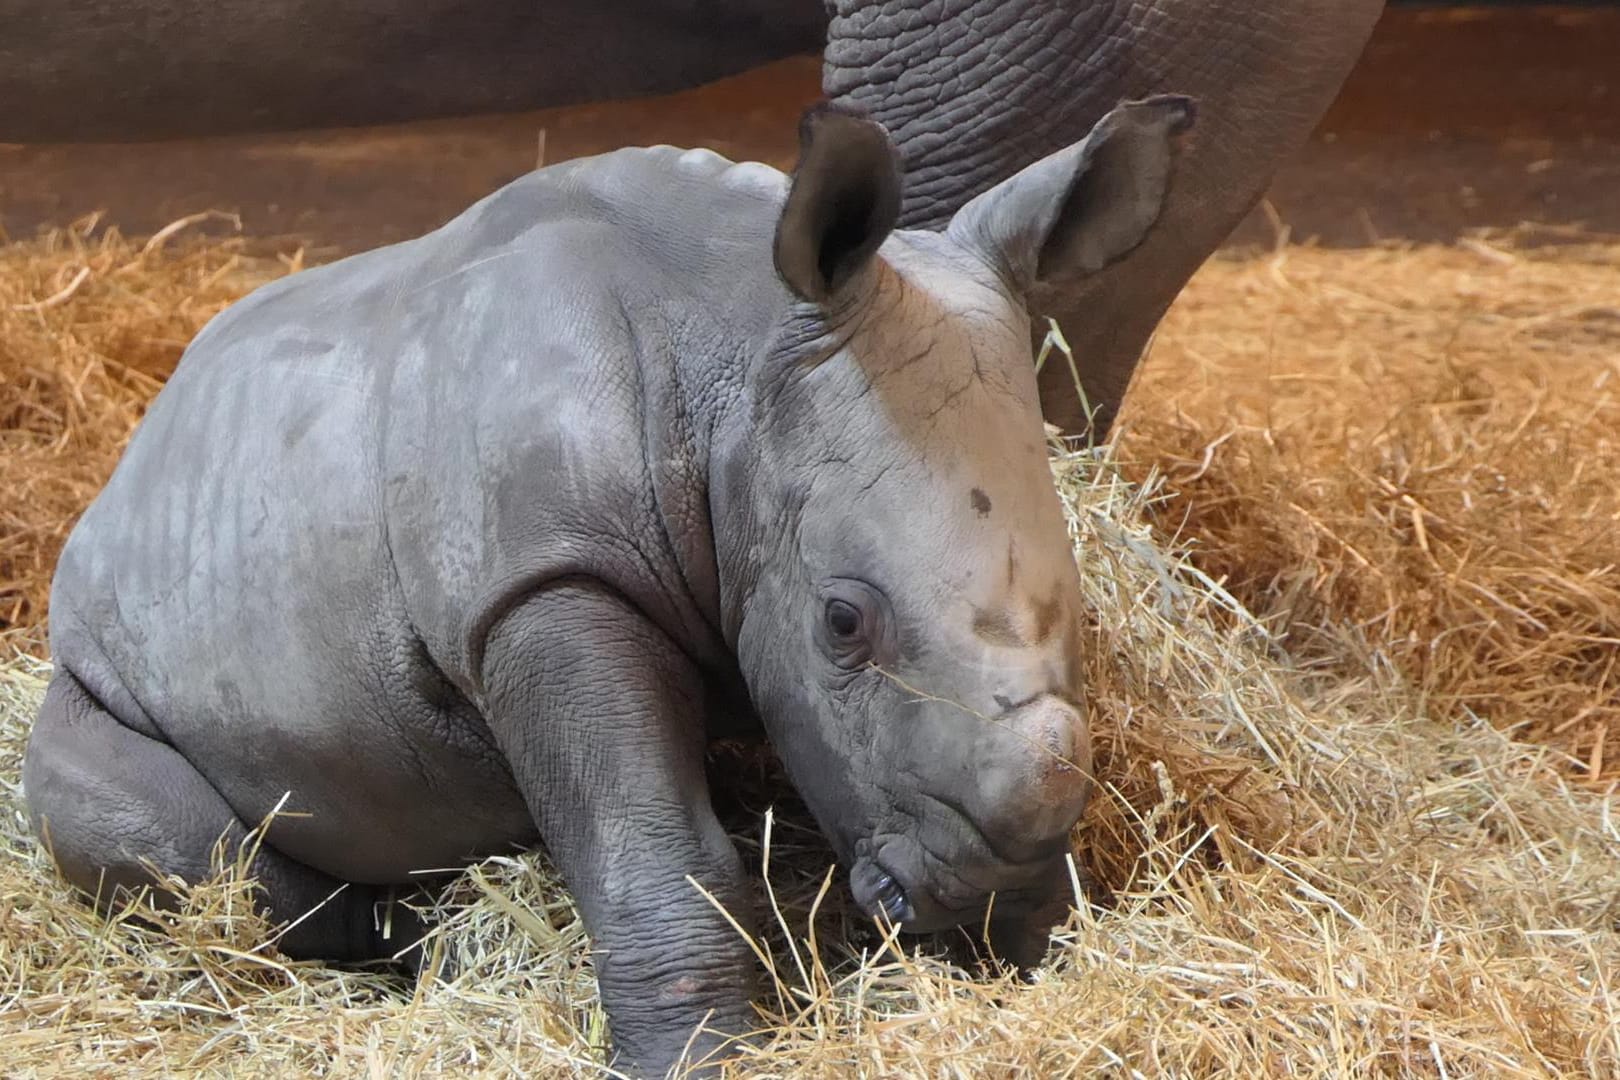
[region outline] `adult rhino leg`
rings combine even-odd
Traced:
[[[1068,435],[1100,443],[1108,437],[1156,329],[1184,283],[1178,275],[1173,281],[1138,282],[1112,275],[1067,297],[1055,298],[1032,326],[1037,350],[1048,332],[1047,316],[1057,322],[1070,349],[1074,363],[1054,349],[1049,354],[1038,378],[1043,417]],[[1157,292],[1148,292],[1157,283]]]
[[[1074,374],[1061,357],[1048,357],[1041,384],[1045,417],[1072,435],[1105,438],[1157,322],[1191,276],[1262,197],[1280,163],[1300,147],[1333,100],[1383,9],[1385,0],[1060,0],[937,0],[923,17],[915,0],[830,0],[831,20],[823,81],[829,98],[862,106],[887,127],[904,157],[906,185],[902,227],[941,228],[964,203],[1025,166],[1077,140],[1117,103],[1161,93],[1189,95],[1199,103],[1197,127],[1181,155],[1165,210],[1147,239],[1128,256],[1062,293],[1029,298],[1038,336],[1050,316],[1059,322],[1073,350],[1088,408],[1082,407]]]
[[[574,581],[541,592],[501,618],[485,646],[483,673],[485,715],[511,766],[547,846],[579,906],[593,942],[593,961],[618,1056],[617,1068],[660,1077],[681,1060],[701,1062],[758,1025],[750,1004],[756,984],[753,956],[737,932],[692,882],[696,882],[746,926],[751,903],[740,859],[712,809],[703,764],[706,735],[699,673],[669,638],[617,594],[590,582]]]
[[[212,876],[212,853],[223,834],[232,857],[249,830],[209,782],[175,748],[121,724],[68,672],[58,668],[32,730],[23,765],[23,786],[32,826],[47,843],[63,875],[105,910],[141,887],[154,884],[151,867],[194,884]],[[402,906],[391,912],[387,937],[378,927],[378,903],[384,899],[377,887],[348,885],[297,862],[262,843],[250,867],[267,914],[276,924],[297,922],[278,940],[277,947],[290,957],[346,961],[378,960],[402,951],[420,937],[420,923]],[[155,905],[172,906],[173,895],[156,888],[150,895]]]

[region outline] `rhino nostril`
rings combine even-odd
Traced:
[[[1087,764],[1079,759],[1088,755],[1089,732],[1083,714],[1077,706],[1052,693],[1046,693],[1002,712],[1002,721],[1034,751],[1047,759],[1047,765],[1055,768],[1063,766],[1085,768]]]
[[[979,767],[978,820],[1012,854],[1031,857],[1065,838],[1087,803],[1092,786],[1089,730],[1082,708],[1056,693],[1046,692],[1017,705],[999,718],[1011,737],[1000,744],[1005,757]]]

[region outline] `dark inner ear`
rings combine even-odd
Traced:
[[[822,237],[818,266],[822,278],[833,289],[863,260],[863,249],[874,232],[883,232],[876,209],[882,194],[875,183],[858,183],[853,189],[844,193],[830,209],[830,218],[819,230]]]
[[[803,300],[826,302],[862,270],[894,227],[900,208],[900,179],[895,153],[884,129],[859,115],[820,106],[807,113],[802,121],[800,162],[777,228],[774,253],[777,270],[791,290]]]
[[[1078,170],[1037,259],[1037,280],[1048,281],[1068,275],[1096,273],[1132,250],[1159,216],[1173,165],[1174,147],[1167,134],[1178,133],[1190,125],[1190,113],[1175,113],[1167,119],[1135,120],[1127,114],[1112,114],[1092,137],[1090,151],[1080,159]],[[1174,104],[1184,99],[1163,98]]]

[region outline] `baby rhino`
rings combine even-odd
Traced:
[[[894,232],[901,183],[888,135],[865,118],[821,108],[805,116],[796,174],[673,148],[631,149],[551,167],[514,182],[429,236],[282,279],[235,305],[199,334],[61,555],[51,606],[55,675],[32,733],[23,774],[30,815],[70,882],[103,898],[150,881],[149,870],[202,879],[222,830],[239,838],[291,793],[253,864],[269,916],[300,921],[281,941],[288,954],[362,960],[401,949],[378,930],[373,907],[416,873],[543,842],[581,906],[621,1068],[657,1073],[755,1027],[751,952],[694,882],[745,920],[752,889],[712,806],[703,765],[709,739],[761,727],[846,867],[857,903],[913,932],[990,919],[1006,956],[1032,962],[1068,890],[1063,855],[1090,788],[1075,566],[1048,469],[1024,296],[1097,271],[1134,248],[1157,219],[1191,103],[1166,97],[1118,107],[1082,142],[1039,162],[967,204],[943,232]]]

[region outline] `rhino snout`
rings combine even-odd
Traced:
[[[1082,707],[1050,691],[978,722],[988,725],[961,745],[971,753],[950,781],[919,788],[908,828],[883,828],[854,842],[850,885],[857,904],[873,917],[881,916],[913,933],[933,931],[981,917],[994,893],[995,911],[1014,917],[1047,898],[1071,830],[1084,809],[1092,785],[1088,727]]]
[[[1044,693],[993,718],[1006,736],[997,740],[999,751],[980,763],[977,820],[981,829],[1000,851],[1018,857],[1030,857],[1063,842],[1085,808],[1092,782],[1089,728],[1082,707],[1055,694]]]

